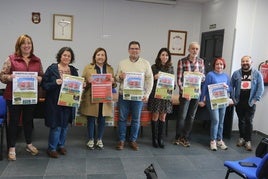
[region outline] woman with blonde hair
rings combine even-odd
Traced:
[[[2,69],[0,73],[0,81],[6,84],[6,88],[4,92],[4,97],[7,101],[7,105],[9,113],[8,136],[8,160],[12,161],[16,160],[16,153],[15,149],[17,133],[18,125],[21,117],[22,121],[26,143],[26,151],[33,155],[37,155],[38,151],[36,147],[32,145],[32,131],[33,127],[34,111],[37,104],[30,104],[16,105],[12,104],[12,94],[13,96],[12,89],[13,89],[12,82],[14,77],[16,77],[12,74],[14,71],[31,72],[37,72],[38,74],[37,79],[39,84],[41,82],[43,74],[43,70],[40,58],[34,55],[34,48],[32,38],[28,35],[24,34],[18,37],[15,47],[15,50],[14,54],[10,55],[5,61]]]

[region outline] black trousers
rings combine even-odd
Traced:
[[[236,111],[238,118],[238,123],[240,138],[242,138],[246,141],[251,141],[251,137],[253,128],[253,120],[256,109],[256,105],[255,104],[251,107],[247,104],[242,104],[238,103],[236,106]]]
[[[7,147],[15,147],[18,129],[20,119],[21,117],[24,131],[25,140],[27,144],[31,144],[32,142],[32,134],[33,126],[34,112],[36,105],[12,105],[12,101],[11,100],[7,100],[8,112],[9,112],[8,131],[8,142],[9,146]]]

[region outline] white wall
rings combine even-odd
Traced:
[[[56,0],[58,1],[50,0],[5,0],[1,1],[0,12],[1,23],[0,44],[0,58],[1,66],[9,54],[13,53],[16,39],[20,34],[27,33],[33,38],[35,50],[35,54],[41,58],[45,69],[55,61],[55,56],[58,50],[63,46],[69,46],[73,48],[76,58],[74,65],[79,69],[79,73],[81,74],[85,65],[91,62],[91,58],[95,49],[100,46],[106,48],[108,55],[108,61],[116,70],[119,61],[128,56],[127,48],[128,44],[131,40],[138,40],[141,44],[141,56],[149,60],[153,64],[160,47],[167,47],[168,30],[182,30],[188,32],[187,45],[192,41],[200,41],[201,4],[186,3],[178,2],[178,5],[165,5],[126,1],[127,0]],[[60,41],[52,39],[53,21],[53,14],[65,14],[74,16],[74,22],[73,41]],[[32,23],[31,18],[32,12],[41,12],[41,24],[36,24]],[[174,65],[177,66],[177,60],[182,56],[173,56]],[[5,86],[0,83],[0,88]]]
[[[81,73],[85,65],[91,61],[91,57],[95,49],[100,46],[105,47],[108,53],[109,62],[116,69],[119,61],[128,56],[127,47],[130,40],[137,40],[141,42],[142,53],[141,56],[149,60],[152,64],[159,49],[167,45],[168,30],[183,30],[188,32],[187,45],[192,41],[196,41],[200,42],[200,32],[208,32],[210,24],[216,24],[217,28],[212,30],[225,29],[223,56],[227,61],[227,67],[226,72],[231,74],[235,70],[240,68],[240,60],[243,55],[248,54],[252,56],[254,60],[254,66],[257,67],[259,63],[267,59],[268,47],[264,45],[268,38],[266,34],[268,13],[265,8],[268,7],[268,1],[264,0],[224,0],[213,1],[202,6],[197,4],[179,2],[174,6],[125,1],[125,0],[53,0],[2,0],[0,8],[1,31],[0,36],[0,63],[1,65],[9,54],[13,53],[15,42],[18,36],[23,33],[29,34],[34,39],[35,54],[41,57],[44,68],[55,61],[55,56],[60,47],[65,46],[69,46],[73,48],[76,56],[76,61],[74,65],[79,68]],[[74,28],[73,41],[57,41],[52,39],[53,14],[66,14],[74,16]],[[267,88],[263,99],[258,105],[254,121],[254,129],[268,134],[268,129],[264,110],[268,104]],[[32,24],[31,17],[32,12],[41,12],[41,24]],[[182,56],[172,56],[175,68],[177,61]],[[235,117],[233,127],[237,130],[237,117]],[[0,82],[0,88],[5,87]]]
[[[236,29],[237,27],[237,32],[235,46],[233,65],[233,70],[240,68],[240,60],[243,55],[248,55],[252,56],[253,62],[253,66],[258,69],[259,64],[267,59],[268,53],[268,46],[264,44],[268,41],[267,32],[268,24],[266,23],[268,15],[267,9],[268,5],[268,1],[264,0],[239,0],[237,22]],[[257,104],[257,108],[256,113],[254,119],[254,129],[264,133],[268,135],[268,126],[267,117],[265,112],[267,109],[268,104],[268,100],[267,87],[265,87],[265,91],[262,100]]]
[[[226,61],[226,72],[231,75],[232,57],[234,36],[234,33],[236,20],[237,8],[237,0],[233,0],[221,1],[217,0],[219,1],[212,1],[204,6],[202,11],[202,15],[201,32],[206,32],[224,29],[224,37],[223,52],[222,56]],[[209,25],[211,25],[212,24],[216,24],[216,28],[214,29],[209,29]]]

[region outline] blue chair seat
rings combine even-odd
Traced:
[[[4,119],[2,118],[0,118],[0,124],[1,126],[4,122]]]
[[[225,166],[232,170],[232,172],[238,173],[242,174],[244,178],[252,179],[256,179],[256,169],[257,167],[245,167],[240,165],[239,162],[247,162],[256,164],[256,166],[258,166],[260,163],[262,159],[263,158],[255,157],[250,157],[245,159],[237,161],[226,161],[224,162],[224,166]]]
[[[225,178],[226,179],[228,178],[230,173],[235,173],[242,177],[246,179],[267,179],[268,177],[268,152],[263,158],[257,157],[249,157],[241,160],[233,161],[225,161],[224,163],[224,167],[225,165],[228,169]],[[253,167],[243,166],[238,162],[244,162],[253,163],[257,166]]]
[[[1,128],[0,137],[0,160],[4,159],[3,158],[3,130],[5,127],[5,125],[4,125],[6,121],[7,113],[6,100],[2,97],[4,96],[0,96],[0,130]]]

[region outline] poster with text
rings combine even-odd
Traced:
[[[189,98],[198,99],[201,91],[201,86],[202,74],[198,72],[192,72],[186,71],[184,72],[183,87],[183,92],[182,96],[185,98]]]
[[[102,103],[111,102],[113,98],[112,97],[112,74],[94,74],[90,77],[92,78],[91,89],[92,99],[92,103]]]
[[[13,79],[12,84],[13,86],[12,91],[13,95],[12,96],[12,104],[15,105],[22,105],[37,104],[38,100],[38,87],[37,72],[28,72],[14,71],[13,74],[15,76]]]
[[[127,72],[124,80],[123,89],[123,99],[125,100],[142,101],[143,97],[144,83],[144,73],[132,72]]]
[[[58,105],[65,106],[76,107],[78,108],[80,104],[81,97],[83,88],[84,78],[81,77],[64,74],[63,75],[63,80],[58,100]]]
[[[156,89],[155,94],[155,98],[159,99],[170,100],[171,100],[173,91],[174,89],[175,82],[175,78],[174,74],[167,73],[161,72],[159,72],[159,77],[157,81]]]
[[[210,98],[211,108],[212,110],[220,108],[227,107],[229,104],[229,100],[226,85],[223,83],[217,83],[219,84],[214,84],[208,85],[209,96]]]

